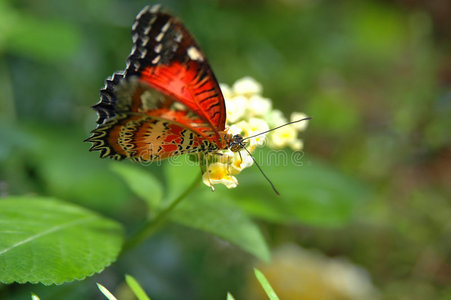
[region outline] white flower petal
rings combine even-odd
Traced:
[[[249,97],[255,94],[261,94],[262,90],[262,85],[256,81],[256,80],[251,77],[245,77],[240,79],[235,82],[232,88],[235,94],[239,95],[243,95]]]
[[[279,110],[273,110],[267,115],[266,120],[271,127],[272,128],[288,123],[287,119],[284,117],[283,113]]]
[[[226,101],[232,97],[233,95],[232,89],[226,84],[220,83],[220,88],[224,98]]]
[[[270,136],[270,140],[269,141],[272,148],[280,149],[290,145],[294,143],[297,139],[297,132],[293,127],[289,126],[285,126],[272,132]]]
[[[295,140],[290,144],[291,149],[295,151],[299,151],[303,149],[303,141],[299,139]]]
[[[261,97],[260,95],[254,95],[250,97],[249,102],[249,107],[248,109],[250,114],[256,116],[260,116],[260,117],[264,116],[270,112],[272,108],[272,104],[270,99]]]
[[[307,120],[292,124],[291,126],[295,128],[296,130],[301,131],[305,130],[306,129],[308,124],[308,120]],[[293,112],[290,117],[290,122],[291,122],[302,119],[307,117],[307,115],[303,113],[299,112]]]
[[[236,122],[244,116],[247,110],[248,100],[243,96],[234,96],[236,97],[232,97],[225,101],[226,104],[227,120],[228,123],[234,123]]]
[[[237,125],[237,124],[234,124],[229,127],[227,132],[230,134],[234,135],[238,134],[242,134],[243,132],[243,131],[242,127]],[[245,122],[246,121],[242,121],[239,123],[238,124],[240,124],[241,122]]]
[[[266,134],[261,134],[264,132],[270,129],[269,128],[269,127],[265,120],[258,118],[251,118],[248,123],[249,124],[248,128],[245,129],[246,136],[250,136],[259,135],[251,139],[251,144],[261,145],[263,144],[265,140]]]

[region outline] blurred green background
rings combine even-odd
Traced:
[[[366,270],[373,297],[385,299],[451,299],[451,80],[451,3],[447,0],[404,0],[384,1],[356,0],[190,1],[162,1],[165,8],[183,20],[206,53],[219,81],[229,84],[244,76],[251,76],[263,84],[265,96],[273,99],[274,107],[286,112],[301,111],[314,118],[302,137],[305,143],[304,166],[289,167],[265,166],[268,176],[275,178],[292,178],[287,182],[274,180],[282,194],[301,195],[294,217],[268,213],[254,214],[275,256],[287,245],[295,244],[316,254],[324,261],[339,259]],[[0,195],[40,195],[53,196],[88,207],[118,220],[132,228],[144,219],[143,204],[111,169],[112,161],[99,159],[97,153],[88,153],[89,144],[81,142],[95,126],[96,115],[89,107],[96,103],[105,78],[125,66],[125,60],[131,48],[130,27],[140,8],[155,2],[118,0],[76,1],[44,0],[0,0]],[[25,285],[0,286],[0,298],[23,299],[31,290],[45,299],[102,299],[93,282],[98,281],[128,299],[121,285],[125,272],[134,275],[154,299],[224,299],[229,290],[239,299],[258,298],[258,287],[252,279],[252,266],[258,265],[272,283],[311,280],[312,275],[286,273],[279,263],[263,264],[236,248],[212,236],[178,225],[169,225],[150,240],[101,274],[89,280],[53,287]],[[235,191],[219,190],[216,196],[227,195],[245,207],[254,205],[248,196],[267,186],[257,170],[247,170],[237,178],[241,184]],[[274,284],[282,299],[316,299],[309,293],[299,294]],[[323,204],[317,194],[322,188],[330,194],[337,190],[337,202]],[[341,292],[332,293],[323,299],[359,299]],[[285,263],[301,270],[304,263],[297,264],[302,251],[298,249],[293,260]],[[159,175],[164,167],[148,166],[149,172]],[[316,272],[319,278],[327,272],[320,266]],[[276,208],[282,199],[267,200]],[[302,177],[302,190],[293,178]],[[312,282],[311,286],[322,289],[322,284]]]

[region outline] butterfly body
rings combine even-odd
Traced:
[[[166,13],[160,11],[159,6],[145,7],[138,15],[132,27],[133,48],[128,58],[125,71],[116,73],[106,80],[105,86],[100,92],[100,102],[92,107],[98,112],[97,128],[92,131],[92,135],[86,141],[92,142],[91,151],[100,151],[100,156],[116,159],[129,158],[138,161],[154,161],[189,153],[210,153],[233,147],[234,152],[240,149],[234,141],[234,136],[227,133],[225,126],[226,113],[224,100],[216,79],[204,55],[193,38],[178,20]]]

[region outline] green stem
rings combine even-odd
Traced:
[[[122,254],[126,252],[140,244],[149,237],[166,221],[168,216],[173,210],[186,196],[190,194],[199,183],[200,177],[197,177],[189,187],[181,194],[166,208],[158,214],[155,218],[150,220],[145,223],[143,227],[126,241],[122,250]]]

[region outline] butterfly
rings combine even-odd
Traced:
[[[118,160],[127,158],[140,162],[150,162],[184,154],[210,154],[227,148],[237,153],[244,147],[242,135],[228,134],[225,127],[226,111],[224,99],[214,74],[203,53],[192,36],[178,19],[161,10],[159,5],[145,7],[137,16],[132,28],[133,47],[128,57],[125,70],[114,74],[106,80],[104,88],[100,90],[100,101],[93,106],[98,115],[97,126],[86,141],[92,143],[90,151],[99,151],[102,158],[108,157]]]

